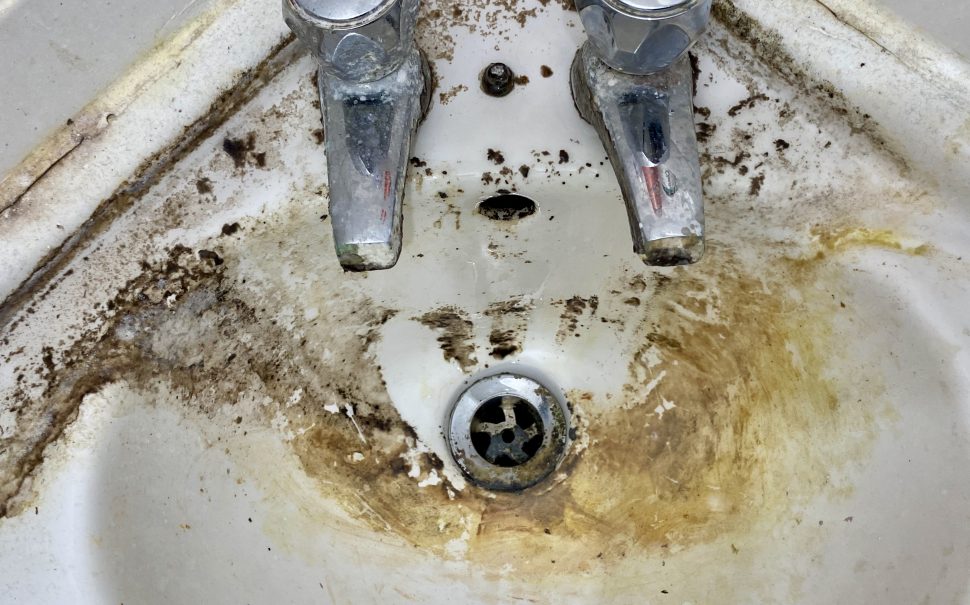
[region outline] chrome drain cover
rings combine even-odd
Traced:
[[[569,440],[567,413],[564,403],[548,388],[534,379],[515,373],[500,373],[477,380],[459,396],[452,410],[449,422],[448,440],[455,461],[471,481],[488,489],[503,491],[524,490],[539,483],[555,470],[565,457]]]

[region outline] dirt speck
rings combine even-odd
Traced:
[[[244,138],[235,138],[227,137],[223,140],[222,149],[233,161],[237,169],[242,169],[248,164],[262,168],[266,167],[266,152],[256,152],[256,137],[255,132],[251,132]]]
[[[443,105],[449,104],[455,97],[461,93],[469,90],[468,86],[462,84],[458,84],[446,91],[439,93],[439,102]]]
[[[223,258],[217,253],[213,251],[204,249],[198,251],[198,255],[201,260],[209,262],[214,266],[221,266],[224,262]]]
[[[540,73],[543,78],[548,78],[553,76],[554,72],[550,66],[546,65],[542,65],[540,68]]]
[[[752,107],[760,101],[767,101],[770,99],[766,95],[758,93],[760,94],[753,94],[738,103],[728,110],[728,116],[735,117],[741,112]]]
[[[765,181],[766,176],[764,174],[760,174],[751,178],[750,183],[749,191],[749,195],[756,197],[760,194],[762,188]]]

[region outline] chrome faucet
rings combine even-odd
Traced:
[[[576,0],[576,6],[589,38],[576,54],[571,73],[571,86],[578,111],[596,129],[607,150],[626,203],[636,253],[650,266],[669,266],[691,264],[700,260],[704,252],[704,216],[702,187],[693,111],[693,73],[686,53],[709,24],[712,0]]]
[[[402,205],[412,138],[430,103],[431,85],[430,66],[413,39],[420,0],[283,0],[284,19],[300,40],[310,48],[319,62],[318,79],[323,119],[329,183],[330,210],[337,257],[346,271],[366,271],[392,268],[399,260],[402,242]]]

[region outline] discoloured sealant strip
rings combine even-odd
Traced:
[[[33,412],[39,420],[37,432],[19,431],[3,442],[4,447],[0,452],[0,519],[12,515],[17,497],[43,462],[47,447],[60,439],[65,429],[75,421],[82,401],[86,396],[123,377],[126,342],[116,342],[112,329],[102,335],[96,327],[75,345],[78,359],[83,359],[97,351],[103,354],[95,372],[78,371],[69,364],[71,352],[61,352],[62,367],[58,367],[52,360],[49,352],[45,360],[45,376],[49,386],[45,389],[43,410],[37,410],[27,401],[17,401],[18,424],[26,422]],[[147,306],[151,303],[161,304],[166,297],[183,295],[205,284],[221,277],[219,267],[201,257],[197,262],[193,257],[192,251],[178,246],[161,266],[127,283],[113,301],[112,307],[121,310],[130,307]],[[158,284],[165,284],[164,294],[160,295],[155,291]],[[110,323],[120,323],[124,315],[115,315]]]
[[[5,300],[0,308],[0,328],[7,326],[37,289],[41,288],[74,259],[78,250],[85,244],[93,241],[103,233],[115,219],[128,209],[177,165],[179,161],[195,149],[270,82],[300,51],[293,34],[283,37],[257,66],[241,73],[235,86],[223,92],[213,103],[208,113],[186,129],[176,142],[144,161],[131,177],[112,195],[101,203],[89,219],[58,247],[41,259],[33,273]]]
[[[758,19],[729,0],[714,0],[712,15],[725,29],[750,46],[757,57],[781,76],[786,83],[806,92],[828,94],[828,103],[833,110],[845,116],[852,126],[854,132],[865,134],[894,160],[904,170],[908,170],[908,162],[891,141],[884,128],[864,112],[850,102],[844,93],[827,81],[821,80],[808,70],[787,50],[780,34],[762,24]],[[836,13],[832,13],[834,17],[843,23]]]

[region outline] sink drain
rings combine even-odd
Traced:
[[[501,373],[478,380],[460,395],[451,413],[448,440],[455,460],[466,476],[476,484],[489,489],[505,491],[523,490],[540,482],[555,470],[564,457],[568,446],[567,415],[563,403],[547,388],[532,378],[512,373]]]

